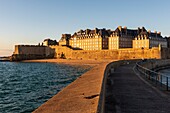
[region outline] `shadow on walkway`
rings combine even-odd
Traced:
[[[136,64],[131,64],[127,65],[121,66],[115,70],[115,72],[110,75],[108,79],[108,83],[106,87],[106,96],[105,113],[170,113],[170,99],[167,97],[170,97],[169,95],[165,96],[163,96],[154,89],[145,83],[134,73],[133,68],[133,66]]]

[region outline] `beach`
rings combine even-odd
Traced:
[[[65,59],[40,59],[36,60],[25,60],[21,62],[36,62],[51,63],[58,63],[62,64],[75,65],[98,65],[102,63],[111,62],[114,60],[79,60]]]

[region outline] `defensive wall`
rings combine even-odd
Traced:
[[[28,60],[33,59],[37,59],[50,58],[54,58],[54,56],[55,50],[51,48],[46,46],[30,45],[15,45],[15,49],[11,58],[12,61]]]
[[[63,56],[67,59],[97,59],[95,60],[102,59],[116,59],[120,60],[131,59],[159,59],[167,57],[166,54],[168,52],[163,49],[161,50],[164,50],[163,53],[162,53],[160,48],[156,47],[149,49],[135,49],[131,48],[115,50],[74,50],[65,46],[51,46],[51,48],[55,49],[55,58],[61,58]],[[168,51],[169,53],[170,51],[170,50]],[[170,56],[169,57],[170,59]]]
[[[140,49],[130,48],[114,50],[75,50],[69,47],[65,46],[31,46],[17,45],[16,47],[15,45],[15,50],[12,56],[12,60],[25,60],[34,59],[51,58],[55,58],[74,59],[93,59],[97,60],[104,59],[120,60],[135,59],[166,59],[170,58],[170,49],[168,48],[164,48],[154,47],[150,49]]]
[[[158,69],[165,68],[170,65],[170,59],[159,59],[161,60],[154,59],[150,59],[152,60],[147,60],[142,63],[140,63],[141,66],[147,68],[148,69],[152,69],[157,70]]]

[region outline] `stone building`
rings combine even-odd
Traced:
[[[162,37],[161,34],[161,32],[156,32],[158,31],[152,32],[150,30],[146,31],[147,30],[140,32],[135,38],[133,41],[133,48],[148,48],[148,49],[153,47],[157,47],[161,46],[161,47],[165,48],[169,47],[167,46],[168,42],[167,44],[167,39]]]
[[[71,37],[69,41],[70,46],[74,48],[86,50],[99,50],[108,49],[108,37],[110,36],[111,32],[111,30],[101,29],[95,28],[94,30],[88,29],[84,30],[80,30],[80,31],[74,33]]]
[[[108,43],[109,43],[109,50],[117,49],[126,48],[132,48],[132,41],[137,35],[139,31],[138,29],[134,30],[130,29],[127,29],[127,27],[122,28],[122,26],[120,26],[114,31],[112,31],[114,32],[110,35]]]
[[[15,45],[15,49],[12,56],[12,60],[17,60],[15,61],[21,60],[36,59],[49,58],[53,58],[55,54],[55,50],[52,48],[47,46],[31,45]]]
[[[71,37],[71,34],[62,34],[62,36],[60,40],[59,41],[59,45],[65,46],[69,46],[69,41]]]
[[[42,44],[44,46],[45,46],[58,45],[58,42],[56,40],[46,39],[45,39]]]
[[[170,35],[169,37],[165,37],[165,38],[167,41],[167,47],[170,48]]]
[[[167,47],[168,43],[167,45],[167,39],[162,37],[160,32],[155,32],[147,31],[144,27],[135,29],[129,29],[126,27],[118,26],[113,32],[112,30],[100,29],[96,28],[92,30],[91,29],[81,30],[77,32],[75,32],[71,37],[71,34],[63,34],[59,42],[59,45],[64,46],[66,46],[72,49],[85,50],[113,50],[127,48],[149,48],[161,46],[162,47]]]

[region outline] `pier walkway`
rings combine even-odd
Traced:
[[[121,66],[115,70],[115,72],[111,74],[108,80],[108,82],[106,90],[106,96],[105,113],[170,113],[170,100],[169,95],[161,91],[150,85],[145,81],[141,78],[136,75],[133,69],[133,68],[135,64],[126,64],[128,65]]]

